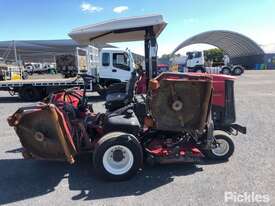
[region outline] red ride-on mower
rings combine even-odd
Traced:
[[[8,118],[9,125],[14,127],[23,147],[23,154],[24,158],[59,160],[66,160],[71,164],[75,162],[75,156],[81,153],[92,154],[94,169],[99,176],[111,180],[123,180],[131,177],[141,168],[144,161],[151,163],[200,162],[206,157],[222,160],[227,159],[232,155],[234,148],[233,142],[227,134],[237,130],[241,132],[245,132],[244,128],[233,124],[235,115],[234,106],[234,99],[233,84],[226,85],[228,78],[220,79],[216,77],[221,92],[224,96],[224,104],[221,99],[215,100],[215,77],[205,74],[197,74],[163,73],[156,77],[156,38],[166,24],[159,15],[156,16],[139,17],[108,22],[89,27],[74,31],[72,36],[76,35],[79,42],[90,41],[97,39],[137,40],[145,37],[145,48],[147,95],[134,95],[135,77],[133,73],[133,81],[129,81],[127,85],[126,94],[121,94],[113,92],[106,103],[111,108],[116,108],[103,113],[95,113],[86,98],[86,86],[93,77],[85,74],[79,75],[84,80],[84,90],[76,88],[53,93],[45,101],[33,106],[21,108]],[[225,134],[216,133],[216,129],[224,130]],[[211,112],[215,105],[218,109]],[[109,30],[104,33],[104,28]],[[216,100],[219,104],[215,104]]]
[[[92,107],[87,102],[85,91],[75,88],[54,93],[46,100],[34,106],[21,108],[8,118],[9,124],[14,127],[24,149],[23,154],[24,158],[35,159],[66,160],[71,163],[75,163],[75,156],[81,153],[92,153],[95,171],[102,177],[111,180],[124,180],[135,174],[145,160],[150,163],[201,162],[205,156],[212,159],[223,160],[227,159],[232,155],[234,148],[233,142],[226,133],[222,134],[215,131],[211,116],[211,97],[213,89],[212,76],[201,74],[180,74],[164,73],[150,81],[148,94],[146,98],[147,102],[141,101],[135,101],[114,111],[105,113],[94,113]],[[89,76],[81,75],[86,83]],[[234,125],[224,131],[230,132]],[[145,105],[147,110],[141,109]]]

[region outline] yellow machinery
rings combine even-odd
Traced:
[[[178,72],[178,64],[174,64],[170,66],[169,71],[174,72]]]

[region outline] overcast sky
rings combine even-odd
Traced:
[[[168,53],[172,51],[176,46],[186,39],[201,32],[219,29],[236,31],[245,35],[251,38],[259,44],[266,45],[272,50],[275,45],[275,0],[174,0],[136,0],[132,1],[118,0],[95,0],[91,1],[73,0],[0,0],[0,41],[7,40],[24,40],[47,39],[61,39],[68,38],[67,33],[73,28],[83,25],[95,23],[105,20],[122,17],[152,14],[162,14],[168,23],[168,25],[165,30],[158,39],[159,47],[159,54]],[[143,42],[137,42],[131,43],[115,44],[121,47],[127,47],[138,53],[143,53]],[[189,47],[182,51],[188,50],[201,49],[205,48],[200,45]]]

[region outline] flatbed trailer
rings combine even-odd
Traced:
[[[22,99],[26,101],[35,101],[40,100],[47,96],[52,92],[67,88],[74,87],[83,87],[84,84],[82,80],[74,78],[69,78],[67,79],[42,79],[14,80],[0,81],[0,91],[7,91],[12,95],[18,94],[18,96]]]

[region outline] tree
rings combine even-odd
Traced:
[[[169,64],[170,63],[170,59],[175,56],[178,57],[180,56],[180,54],[176,54],[172,56],[171,54],[163,54],[162,56],[158,58],[158,60],[160,63]]]
[[[209,49],[204,51],[205,62],[206,61],[221,62],[223,62],[223,58],[224,54],[222,49],[216,48],[212,48],[214,49]]]

